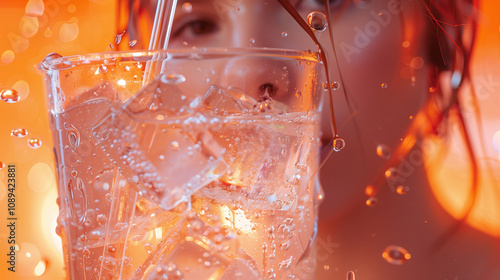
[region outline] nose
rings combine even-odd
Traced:
[[[222,86],[227,87],[236,88],[243,91],[247,95],[258,101],[264,101],[270,98],[277,101],[283,102],[287,102],[290,93],[295,86],[294,81],[295,74],[292,67],[288,62],[282,61],[275,61],[268,59],[251,57],[249,58],[234,58],[227,62],[224,69],[221,82]]]

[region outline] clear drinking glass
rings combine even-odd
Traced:
[[[52,53],[40,64],[46,83],[57,168],[60,212],[57,231],[62,237],[67,271],[70,279],[282,279],[293,276],[297,279],[312,279],[314,272],[314,246],[319,188],[314,182],[319,160],[319,113],[323,72],[316,53],[277,49],[205,49],[198,49],[145,52],[114,52],[63,57]],[[144,69],[162,63],[161,71],[152,79],[144,79]]]

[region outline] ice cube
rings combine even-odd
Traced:
[[[246,95],[241,91],[235,88],[226,89],[222,87],[216,85],[212,85],[202,98],[203,106],[202,112],[209,112],[218,115],[227,115],[231,114],[247,112],[251,110],[257,102],[251,97]]]
[[[240,273],[245,274],[245,279],[260,279],[256,264],[252,257],[238,249],[239,243],[235,235],[224,231],[218,226],[210,226],[202,221],[197,216],[193,216],[190,220],[188,225],[183,226],[183,231],[177,239],[175,244],[161,244],[158,249],[161,253],[157,264],[150,263],[146,266],[155,266],[143,269],[147,272],[144,279],[158,279],[164,277],[169,277],[182,275],[182,278],[186,280],[219,279],[237,279],[231,277]]]
[[[69,109],[85,102],[97,99],[104,99],[114,103],[118,98],[118,92],[114,90],[112,85],[108,81],[103,81],[91,89],[84,92],[73,99],[70,103]]]
[[[226,150],[223,156],[224,160],[229,166],[228,171],[219,179],[223,184],[212,183],[210,187],[227,189],[231,186],[236,186],[234,194],[229,193],[230,197],[240,193],[248,199],[256,200],[252,207],[272,208],[278,210],[287,211],[293,207],[299,194],[299,188],[307,184],[315,164],[315,154],[318,140],[314,138],[315,128],[314,118],[303,118],[301,113],[291,113],[279,115],[242,115],[238,117],[231,118],[212,133],[220,146]],[[219,198],[215,194],[214,199],[223,199],[224,195]],[[231,198],[240,201],[235,196]]]
[[[157,203],[166,210],[170,209],[182,201],[187,201],[192,193],[220,177],[226,171],[226,165],[221,157],[224,150],[217,146],[217,142],[210,139],[211,135],[206,132],[207,119],[200,114],[177,118],[169,118],[163,120],[144,118],[144,113],[135,114],[118,107],[113,107],[97,126],[93,127],[94,136],[109,157],[128,181],[137,184],[140,194]],[[144,98],[135,98],[138,102],[133,105],[152,104],[140,102]]]
[[[179,83],[179,78],[175,79],[171,77],[172,75],[161,74],[141,89],[130,99],[125,103],[123,107],[125,110],[134,114],[143,114],[149,117],[155,118],[159,114],[163,114],[169,116],[176,116],[187,113],[190,109],[189,105],[191,101],[181,90],[177,84]]]

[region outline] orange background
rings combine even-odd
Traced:
[[[36,69],[36,65],[49,53],[55,52],[65,55],[92,52],[110,51],[109,44],[113,42],[115,33],[114,27],[116,7],[115,0],[44,0],[45,9],[42,15],[37,17],[25,17],[28,0],[1,0],[0,5],[0,89],[15,88],[21,95],[21,101],[16,104],[10,104],[0,101],[0,162],[16,165],[16,214],[17,220],[16,237],[19,248],[15,274],[7,271],[6,254],[8,248],[6,227],[7,221],[7,167],[0,171],[0,274],[3,279],[63,279],[64,274],[61,254],[54,228],[57,214],[55,175],[50,132],[41,75]],[[500,161],[499,153],[492,150],[491,141],[493,133],[500,130],[499,109],[500,81],[500,20],[497,14],[500,9],[500,2],[493,0],[483,1],[481,9],[481,17],[478,43],[473,66],[473,79],[478,81],[477,87],[481,87],[480,105],[485,122],[486,145],[493,155],[494,160]],[[446,195],[453,190],[433,190],[443,208],[449,211],[451,216],[459,216],[453,213],[453,205],[447,205]],[[11,130],[18,128],[28,129],[28,136],[21,138],[10,136]],[[43,145],[37,149],[29,148],[27,142],[29,138],[39,138]],[[43,0],[31,0],[30,4],[34,5]],[[500,201],[491,202],[499,206]],[[489,230],[477,226],[481,231]],[[491,231],[492,235],[499,234]]]

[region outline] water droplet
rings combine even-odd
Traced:
[[[4,162],[0,162],[0,169],[1,171],[4,167],[5,169],[5,163]]]
[[[381,86],[381,88],[385,88],[384,89],[388,87],[389,86],[385,83],[382,83]]]
[[[331,88],[334,90],[338,90],[340,87],[340,83],[336,81],[334,81],[333,83],[332,81]]]
[[[133,47],[137,44],[137,40],[133,40],[129,41],[129,47]]]
[[[330,270],[330,266],[329,265],[325,265],[324,264],[323,269],[326,271]]]
[[[396,187],[396,194],[397,192],[400,196],[401,195],[408,193],[406,192],[409,191],[409,187],[402,185],[400,185]]]
[[[45,70],[49,70],[50,65],[52,60],[57,59],[62,57],[63,56],[57,53],[50,53],[43,59],[41,63],[41,67]]]
[[[67,128],[68,130],[68,140],[73,149],[74,150],[75,150],[79,147],[81,139],[79,130],[76,128],[71,124],[69,128]]]
[[[428,91],[431,93],[435,92],[437,89],[436,87],[432,86],[430,87],[429,87]]]
[[[327,82],[323,82],[322,85],[323,90],[328,91],[329,87],[328,83]]]
[[[28,131],[26,129],[22,128],[17,128],[19,129],[13,129],[11,132],[11,136],[22,137],[24,137],[28,135]]]
[[[117,34],[115,37],[115,44],[118,45],[120,44],[123,36],[124,36],[125,32],[124,30],[121,34]]]
[[[366,203],[367,206],[371,207],[375,207],[378,202],[378,199],[375,197],[371,197],[367,199],[365,203]]]
[[[345,141],[341,138],[337,136],[333,139],[333,147],[334,151],[338,152],[338,151],[342,150],[345,146]]]
[[[99,71],[102,73],[107,73],[108,71],[108,70],[107,66],[103,65],[102,64],[99,68]]]
[[[407,250],[405,248],[398,246],[391,245],[391,246],[386,247],[383,253],[382,252],[382,257],[388,262],[395,265],[400,265],[404,263],[409,260],[411,256]]]
[[[187,13],[191,13],[193,8],[192,9],[192,4],[188,2],[185,2],[182,6],[181,10],[183,11],[181,12]]]
[[[160,79],[162,83],[169,84],[178,84],[182,83],[186,81],[186,79],[183,75],[179,74],[169,74],[167,75],[162,75]]]
[[[386,170],[384,174],[387,179],[396,177],[398,172],[397,173],[397,169],[393,167],[391,167]]]
[[[0,92],[0,99],[5,102],[10,103],[16,103],[20,100],[21,96],[20,95],[16,90],[12,89],[5,89]]]
[[[326,16],[322,12],[314,11],[309,14],[307,18],[308,23],[310,27],[314,30],[318,32],[322,32],[327,29],[327,25],[328,25]]]
[[[250,38],[250,43],[253,44],[255,43],[255,39],[254,38]]]
[[[101,226],[106,224],[107,220],[107,219],[106,215],[102,214],[98,214],[100,215],[97,215],[96,220],[99,225],[101,225]]]
[[[376,149],[376,152],[378,156],[385,159],[389,159],[391,155],[391,151],[389,147],[383,144],[379,144]]]
[[[36,149],[42,146],[42,141],[40,139],[34,138],[32,138],[28,140],[28,146],[34,149]]]
[[[288,36],[288,33],[284,31],[281,33],[281,37],[285,38],[286,37]]]
[[[354,271],[348,271],[346,275],[346,280],[355,280],[355,275]]]

